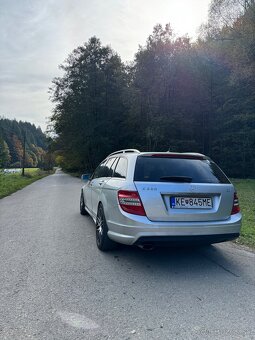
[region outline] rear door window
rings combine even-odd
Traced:
[[[120,157],[118,161],[117,165],[114,172],[114,177],[121,178],[126,178],[127,170],[127,159],[122,157]]]
[[[136,163],[134,177],[134,181],[157,182],[162,182],[166,181],[171,182],[179,182],[208,183],[230,183],[228,179],[218,166],[210,160],[206,159],[195,159],[175,158],[144,156],[138,156]]]
[[[107,162],[106,167],[107,165],[107,177],[112,177],[113,175],[113,171],[116,164],[116,162],[117,158],[115,156],[114,158],[110,158]]]

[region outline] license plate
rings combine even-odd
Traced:
[[[189,209],[208,209],[212,208],[212,198],[204,197],[170,197],[170,207],[174,209],[184,209],[182,208]]]

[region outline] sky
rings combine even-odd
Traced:
[[[124,62],[132,60],[140,45],[144,45],[154,26],[158,23],[165,24],[169,22],[177,35],[187,34],[195,40],[199,26],[206,21],[210,0],[87,0],[0,0],[0,115],[7,118],[28,121],[45,130],[52,111],[53,106],[49,99],[48,90],[54,77],[62,74],[58,67],[76,47],[81,45],[92,36],[96,35],[101,41],[103,45],[110,45],[121,57]]]

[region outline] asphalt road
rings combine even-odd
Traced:
[[[0,201],[0,339],[16,340],[31,339],[63,340],[90,339],[255,339],[255,254],[238,247],[230,243],[195,249],[159,250],[148,252],[136,248],[124,247],[109,253],[102,253],[97,250],[95,242],[95,229],[92,219],[79,215],[79,198],[81,181],[60,172],[54,175],[47,177]]]

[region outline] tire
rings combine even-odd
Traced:
[[[108,230],[108,227],[106,221],[102,204],[100,204],[98,208],[98,210],[96,222],[96,241],[98,249],[102,251],[106,251],[111,250],[115,248],[117,244],[109,238],[107,234]]]
[[[80,201],[80,214],[83,215],[88,215],[88,213],[85,208],[84,197],[83,192],[81,192]]]

